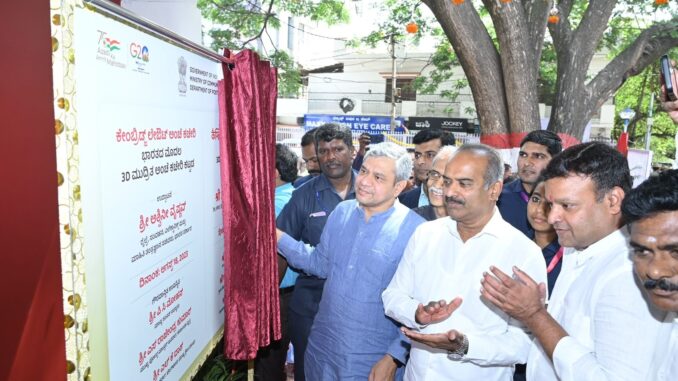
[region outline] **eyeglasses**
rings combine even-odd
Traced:
[[[429,180],[433,180],[435,182],[442,178],[442,174],[434,170],[430,170],[427,175]]]

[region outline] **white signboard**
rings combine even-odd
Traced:
[[[162,381],[181,379],[223,325],[223,237],[219,171],[217,82],[221,77],[221,65],[101,14],[85,9],[77,9],[75,15],[76,98],[81,184],[89,306],[93,372],[97,379]]]
[[[633,188],[639,185],[649,177],[652,172],[652,164],[653,152],[644,150],[634,149],[628,149],[627,159],[631,175],[633,180]]]

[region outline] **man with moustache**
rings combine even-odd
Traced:
[[[440,149],[444,146],[455,146],[455,139],[454,135],[442,130],[429,128],[420,131],[414,136],[412,141],[415,146],[414,157],[414,167],[415,179],[418,186],[402,194],[399,198],[400,202],[412,209],[422,206],[428,205],[428,199],[423,186],[423,182],[425,182],[432,167],[432,160]]]
[[[411,234],[423,219],[395,200],[405,186],[411,170],[411,159],[405,149],[393,143],[388,142],[372,145],[355,180],[356,200],[341,202],[330,215],[319,242],[314,249],[278,230],[278,249],[293,267],[326,280],[318,312],[313,323],[305,356],[305,379],[316,381],[345,380],[393,380],[397,365],[406,362],[406,344],[401,337],[396,323],[384,316],[381,294],[393,275]]]
[[[507,271],[513,266],[523,267],[535,278],[546,281],[546,270],[540,249],[527,237],[502,219],[495,203],[501,191],[503,176],[503,160],[493,148],[479,144],[467,144],[460,147],[444,168],[443,187],[448,218],[442,218],[422,224],[412,236],[392,281],[382,295],[386,314],[409,328],[402,331],[413,341],[405,376],[405,380],[511,380],[514,364],[525,362],[531,343],[528,334],[505,314],[482,300],[473,280],[479,279],[488,266],[495,263]]]
[[[427,179],[422,185],[424,188],[430,205],[428,205],[418,207],[412,210],[428,221],[447,216],[444,199],[443,188],[443,176],[446,164],[456,151],[456,147],[450,146],[444,146],[435,156],[432,163],[432,168],[429,172]]]
[[[534,238],[534,232],[527,219],[527,206],[529,197],[540,174],[552,158],[562,150],[562,141],[554,132],[543,130],[536,130],[529,133],[521,140],[519,155],[517,160],[518,180],[506,183],[499,198],[497,205],[503,218],[530,238]]]
[[[622,212],[630,233],[631,252],[635,273],[642,283],[652,304],[659,309],[667,312],[656,342],[651,371],[645,379],[649,381],[662,381],[675,380],[678,375],[678,170],[670,170],[651,177],[629,193],[622,203]]]
[[[549,300],[548,308],[544,306],[545,282],[535,281],[517,266],[511,272],[492,267],[482,280],[482,294],[485,299],[524,324],[536,338],[527,361],[527,381],[642,380],[649,370],[655,341],[660,323],[636,284],[628,251],[627,238],[621,228],[623,223],[621,211],[622,201],[631,188],[631,177],[626,159],[619,152],[604,144],[593,142],[571,147],[554,157],[542,174],[545,181],[546,198],[549,208],[548,221],[555,229],[561,246],[566,247],[561,272]]]
[[[355,198],[354,183],[355,175],[351,168],[353,148],[351,130],[336,124],[324,124],[315,131],[315,144],[317,157],[322,173],[294,191],[290,200],[285,206],[276,220],[276,226],[294,238],[315,247],[319,244],[321,234],[329,215],[341,201]],[[295,381],[304,381],[304,353],[311,327],[321,298],[324,280],[312,275],[299,274],[290,300],[288,314],[290,339],[294,347],[295,363]],[[283,274],[287,265],[283,258],[279,256],[278,271]]]

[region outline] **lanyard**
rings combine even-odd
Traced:
[[[560,247],[556,254],[551,260],[547,268],[547,273],[551,273],[557,265],[562,258],[564,253],[564,247]]]
[[[529,201],[529,197],[527,193],[523,191],[521,191],[520,194],[521,199],[527,203]]]

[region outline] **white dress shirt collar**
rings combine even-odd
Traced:
[[[493,210],[493,214],[487,224],[483,227],[479,233],[470,238],[471,239],[487,234],[491,235],[495,237],[500,238],[507,233],[506,224],[496,206],[495,206]],[[459,234],[457,226],[457,222],[451,218],[448,218],[446,224],[451,234],[457,238],[461,240],[460,234]]]
[[[610,247],[616,247],[625,245],[628,241],[628,236],[627,229],[622,227],[622,228],[616,230],[582,250],[578,250],[574,248],[567,248],[564,255],[570,255],[572,261],[572,266],[576,268],[582,266],[592,259],[597,260],[602,256],[612,255],[616,253],[610,253]]]

